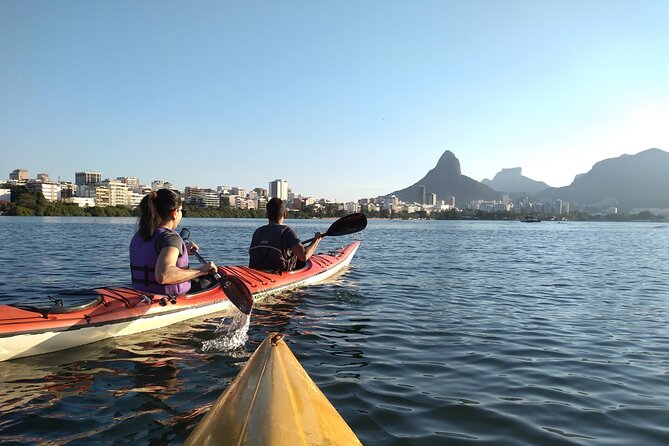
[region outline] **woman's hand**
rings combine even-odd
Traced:
[[[199,246],[195,243],[190,241],[187,244],[186,242],[188,253],[188,255],[194,255],[194,251],[195,252],[199,250]]]
[[[208,262],[201,265],[197,268],[200,272],[207,274],[211,272],[216,272],[217,268],[213,261]]]
[[[212,261],[201,265],[197,268],[180,268],[175,265],[179,255],[179,250],[174,247],[167,247],[162,249],[157,261],[155,273],[156,281],[161,284],[175,284],[184,282],[210,273],[216,270],[216,266]]]

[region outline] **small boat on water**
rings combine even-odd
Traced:
[[[119,336],[124,336],[160,328],[186,320],[231,308],[231,302],[216,281],[213,287],[195,293],[175,296],[144,293],[126,287],[104,287],[87,290],[65,291],[55,296],[50,296],[50,304],[42,306],[32,304],[0,305],[0,361],[53,352]],[[351,261],[361,242],[357,241],[331,252],[312,256],[301,269],[280,274],[264,272],[241,266],[222,266],[218,271],[222,277],[232,276],[243,282],[254,300],[289,289],[320,282],[342,271]]]
[[[275,446],[313,445],[362,445],[358,438],[299,363],[283,340],[283,335],[271,333],[261,344],[237,377],[211,408],[186,440],[186,445],[252,445]]]
[[[522,222],[529,223],[536,223],[541,222],[541,220],[535,217],[529,215],[525,215],[520,221]]]

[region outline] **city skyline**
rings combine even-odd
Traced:
[[[0,98],[0,168],[8,171],[40,160],[55,179],[102,164],[110,177],[123,176],[169,178],[179,189],[194,183],[208,188],[223,182],[249,188],[260,178],[288,178],[293,188],[309,196],[327,196],[340,202],[387,194],[400,185],[414,184],[447,148],[461,160],[462,173],[478,181],[492,177],[503,168],[522,167],[524,175],[554,187],[565,186],[599,160],[637,153],[650,147],[669,148],[665,119],[669,112],[669,2],[653,0],[632,4],[624,1],[566,3],[513,0],[501,3],[424,1],[383,4],[367,2],[239,4],[226,2],[105,4],[77,0],[62,4],[29,1],[0,3]]]
[[[293,193],[285,180],[277,179],[269,182],[268,189],[258,187],[250,191],[234,186],[219,186],[215,189],[196,186],[187,186],[178,192],[183,194],[186,203],[208,208],[230,207],[240,209],[263,209],[270,197],[277,197],[286,200],[288,204],[288,209],[304,209],[314,206],[318,208],[334,204],[351,213],[363,211],[372,212],[388,211],[411,214],[418,211],[437,212],[457,209],[454,195],[438,201],[435,193],[425,194],[425,186],[416,186],[423,191],[423,198],[417,202],[406,202],[393,195],[363,198],[346,202],[329,201],[326,197],[317,198]],[[147,192],[149,185],[134,177],[103,178],[101,172],[93,171],[75,172],[75,182],[61,181],[55,182],[50,179],[48,173],[42,172],[31,178],[28,169],[17,168],[10,173],[9,184],[25,184],[28,190],[41,192],[46,200],[76,204],[80,207],[97,207],[118,206],[136,208]],[[464,205],[466,209],[488,212],[509,212],[515,208],[508,194],[502,194],[502,200],[473,200]],[[536,203],[535,209],[540,209],[545,213],[560,215],[569,211],[569,204],[559,199],[544,203]],[[150,189],[154,190],[172,186],[168,181],[152,180]],[[519,200],[516,212],[524,212],[535,204],[526,200]],[[9,202],[11,197],[10,189],[0,188],[2,195],[0,201]]]
[[[211,186],[198,184],[187,184],[181,187],[176,187],[173,182],[168,179],[164,179],[157,178],[150,180],[143,180],[140,178],[128,175],[110,176],[105,176],[101,170],[91,170],[74,172],[72,179],[54,178],[48,172],[42,171],[32,174],[33,170],[22,167],[18,167],[8,173],[7,180],[0,180],[0,184],[7,182],[12,182],[12,174],[20,172],[26,175],[24,180],[47,180],[50,182],[56,182],[79,184],[77,177],[81,175],[83,177],[93,176],[99,181],[86,181],[82,184],[92,184],[97,182],[133,179],[138,181],[138,187],[153,187],[157,183],[162,184],[157,188],[161,188],[163,183],[168,185],[172,188],[182,192],[186,189],[191,188],[198,188],[210,190],[215,190],[225,187],[232,189],[237,189],[249,192],[259,189],[271,191],[273,187],[273,183],[280,182],[284,185],[279,187],[280,193],[275,195],[281,198],[286,198],[288,191],[294,192],[290,186],[288,181],[280,178],[276,178],[267,181],[265,185],[257,185],[249,187],[223,183]],[[330,197],[316,197],[303,194],[298,192],[296,195],[318,199],[327,199]],[[359,197],[362,198],[373,198],[371,197]]]

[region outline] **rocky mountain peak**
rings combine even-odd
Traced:
[[[446,150],[442,155],[439,160],[433,171],[439,175],[460,176],[461,174],[461,168],[460,163],[456,156],[449,150]]]
[[[495,175],[494,180],[496,180],[506,178],[518,178],[522,176],[522,168],[520,167],[515,167],[513,168],[504,168],[499,172]]]
[[[456,198],[456,203],[463,204],[470,200],[477,199],[499,199],[500,195],[490,188],[462,174],[459,160],[450,150],[446,150],[442,155],[434,168],[429,171],[422,179],[410,186],[392,193],[402,200],[408,202],[421,202],[423,198],[422,192],[428,194],[435,193],[438,200],[447,200],[452,196]]]

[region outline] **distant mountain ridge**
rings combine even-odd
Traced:
[[[589,172],[576,176],[571,185],[558,188],[550,188],[538,194],[538,198],[545,199],[561,199],[580,209],[604,209],[616,206],[620,212],[627,212],[637,209],[669,209],[669,153],[657,148],[653,148],[641,152],[635,155],[625,155],[615,158],[606,159],[595,164]]]
[[[488,179],[482,180],[482,183],[499,192],[512,193],[524,193],[530,195],[535,195],[551,186],[541,181],[536,181],[522,175],[522,167],[516,167],[514,168],[504,168],[496,174],[492,181]]]
[[[410,186],[391,193],[406,202],[420,202],[422,198],[422,185],[426,194],[435,193],[438,200],[445,200],[451,196],[455,196],[457,206],[475,200],[500,200],[503,193],[525,193],[536,200],[555,200],[559,199],[569,202],[572,208],[598,212],[615,206],[621,212],[628,212],[640,209],[669,209],[669,153],[657,148],[652,148],[633,155],[627,155],[603,160],[595,164],[589,172],[577,175],[571,185],[558,188],[549,187],[546,183],[522,176],[522,168],[503,168],[492,181],[486,180],[479,182],[462,174],[459,161],[449,149],[444,152],[435,167],[428,172],[422,179]]]
[[[456,199],[456,203],[463,203],[468,201],[480,199],[485,200],[495,200],[501,198],[501,194],[487,186],[469,177],[462,175],[459,161],[450,150],[446,150],[440,158],[436,166],[432,169],[420,180],[408,187],[393,192],[388,195],[395,195],[401,200],[407,202],[422,202],[421,186],[425,186],[425,194],[435,193],[438,200],[444,200],[453,195]]]

